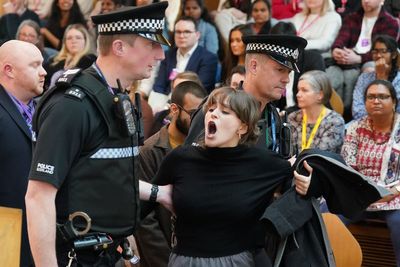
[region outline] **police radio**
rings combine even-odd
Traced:
[[[123,92],[119,79],[117,79],[117,81],[119,92],[114,96],[113,100],[115,104],[115,113],[118,118],[121,119],[124,130],[124,131],[127,135],[128,136],[134,136],[136,133],[135,117],[133,108],[131,102],[131,101],[127,93],[123,93]]]
[[[287,115],[286,111],[283,111],[282,121],[281,134],[280,150],[279,151],[281,155],[282,156],[286,159],[288,159],[297,154],[294,148],[292,137],[292,131],[291,126],[287,121]]]

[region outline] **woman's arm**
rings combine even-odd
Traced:
[[[50,32],[47,28],[44,27],[40,29],[41,34],[48,40],[55,49],[58,49],[60,45],[60,39],[57,38],[54,34]]]

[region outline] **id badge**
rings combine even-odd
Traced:
[[[361,40],[361,45],[362,47],[366,47],[369,46],[370,42],[369,39],[365,39],[367,38]]]

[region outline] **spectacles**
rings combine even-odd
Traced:
[[[391,95],[383,94],[376,94],[378,95],[372,94],[370,94],[366,96],[366,99],[369,101],[375,101],[376,98],[379,101],[384,101],[389,99],[390,97],[391,99]]]
[[[379,54],[384,54],[393,52],[389,49],[373,49],[372,48],[371,53],[373,56]]]
[[[187,110],[181,106],[177,104],[174,105],[178,106],[178,108],[182,110],[186,113],[191,117],[193,114],[197,109]]]
[[[183,31],[176,30],[175,33],[175,35],[183,35],[185,37],[189,36],[190,34],[195,33],[195,31],[191,31],[187,30]]]

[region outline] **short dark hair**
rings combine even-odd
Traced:
[[[193,81],[185,81],[178,84],[173,91],[171,97],[171,103],[174,103],[183,107],[184,105],[184,98],[186,94],[191,94],[197,97],[202,99],[206,97],[207,93],[205,89],[199,84]]]
[[[198,25],[196,21],[196,20],[191,17],[187,16],[181,16],[181,17],[177,19],[174,25],[175,27],[176,25],[179,21],[189,21],[193,23],[195,27],[195,30],[198,31]]]

